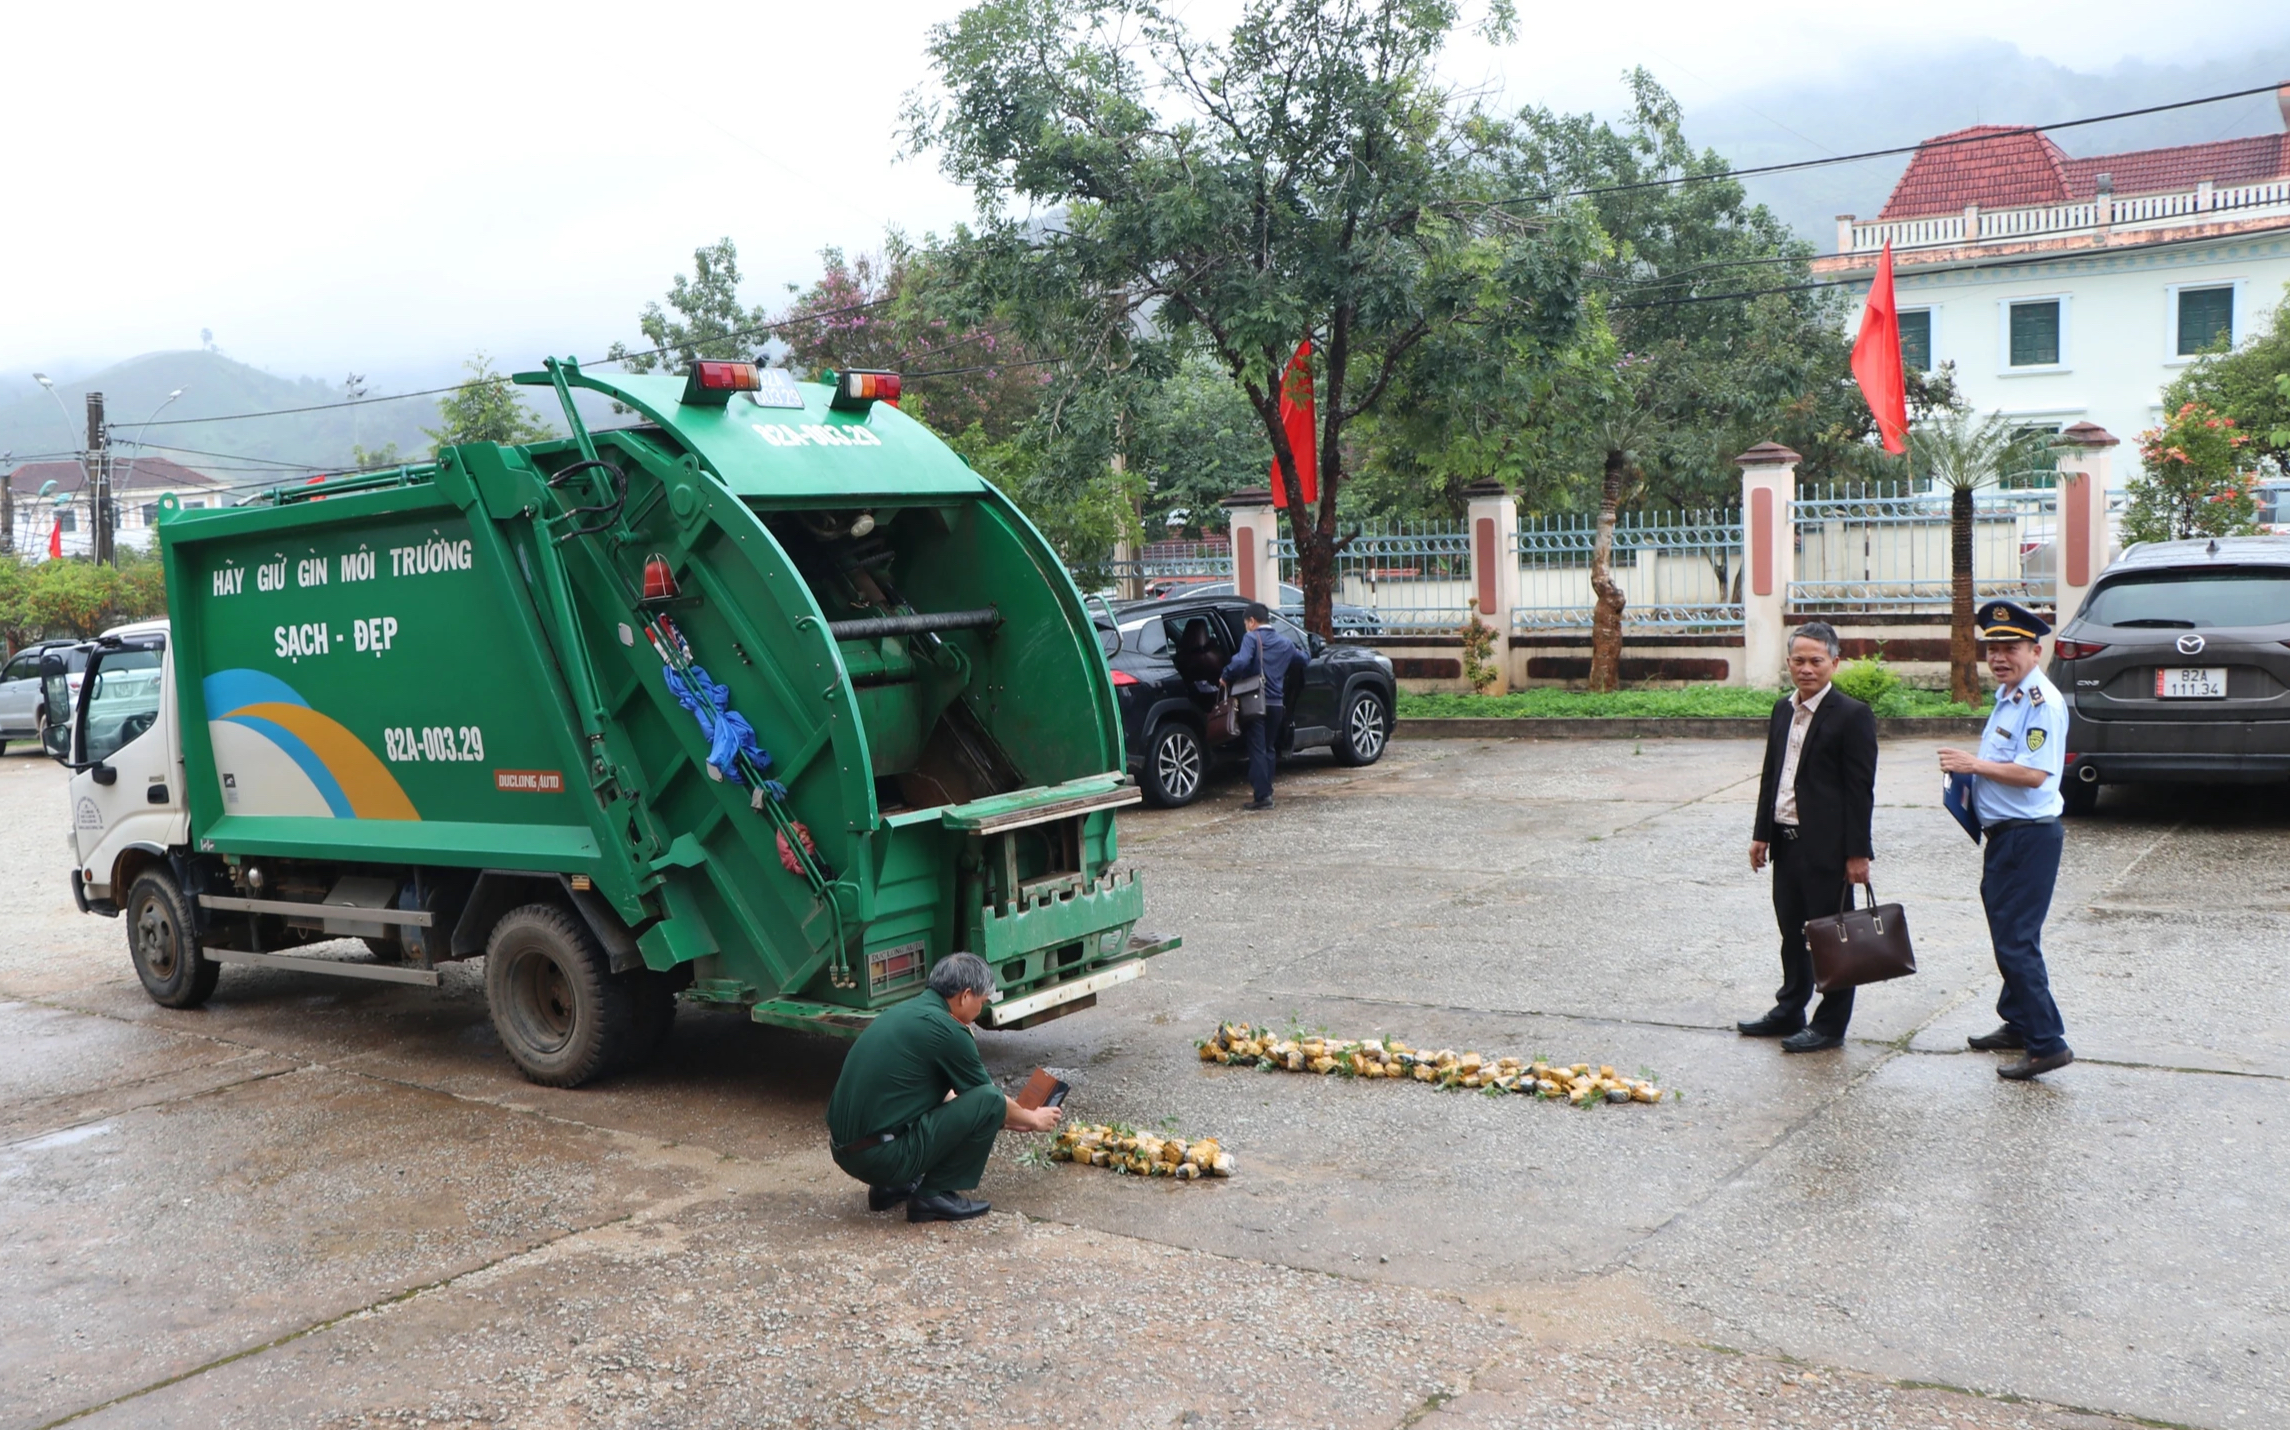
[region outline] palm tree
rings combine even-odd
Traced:
[[[1966,412],[1951,412],[1915,427],[1910,434],[1911,458],[1917,469],[1950,492],[1951,637],[1950,641],[1951,699],[1976,706],[1981,698],[1973,613],[1976,602],[1973,572],[1974,493],[2022,464],[2030,439],[2000,412],[1979,416]]]

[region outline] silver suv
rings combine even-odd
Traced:
[[[2290,537],[2255,536],[2140,544],[2105,570],[2075,617],[2059,630],[2050,675],[2069,701],[2071,714],[2064,790],[2070,813],[2089,813],[2101,784],[2149,781],[2241,782],[2290,780]]]

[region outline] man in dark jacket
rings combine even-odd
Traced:
[[[1786,1053],[1808,1052],[1841,1046],[1852,1011],[1853,989],[1826,993],[1809,1023],[1804,1012],[1815,990],[1813,964],[1804,935],[1805,921],[1837,912],[1847,883],[1869,883],[1877,741],[1870,707],[1832,688],[1840,651],[1838,637],[1830,625],[1813,621],[1793,633],[1788,661],[1794,692],[1778,703],[1772,715],[1749,854],[1752,871],[1773,865],[1773,905],[1780,931],[1784,979],[1770,1013],[1737,1026],[1745,1036],[1780,1036]]]
[[[1244,731],[1248,752],[1248,771],[1254,799],[1245,809],[1259,812],[1272,808],[1272,787],[1277,758],[1279,737],[1285,723],[1285,691],[1291,668],[1301,658],[1295,645],[1273,624],[1268,608],[1261,603],[1249,603],[1244,619],[1247,632],[1238,651],[1226,667],[1222,679],[1227,686],[1254,676],[1262,676],[1266,706],[1263,716],[1244,718]]]

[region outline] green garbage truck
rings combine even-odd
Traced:
[[[999,492],[897,405],[897,375],[847,371],[815,384],[748,363],[700,361],[685,376],[603,375],[557,359],[516,381],[553,388],[572,435],[531,445],[460,444],[422,464],[285,486],[239,508],[159,511],[170,619],[121,629],[43,664],[51,752],[69,764],[74,896],[83,910],[123,918],[138,977],[160,1004],[196,1007],[228,964],[434,985],[444,964],[481,955],[493,1026],[532,1080],[569,1087],[643,1062],[661,1046],[680,1001],[736,1006],[760,1023],[854,1035],[880,1009],[919,992],[933,962],[955,950],[983,956],[999,986],[982,1026],[1014,1029],[1083,1009],[1179,941],[1141,932],[1142,884],[1117,864],[1115,810],[1136,801],[1097,625],[1052,548]],[[572,401],[582,388],[608,396],[629,420],[591,432]]]

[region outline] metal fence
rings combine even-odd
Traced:
[[[1134,560],[1107,560],[1090,569],[1085,589],[1101,585],[1109,595],[1129,599],[1163,595],[1183,586],[1236,579],[1230,541],[1212,541],[1149,543]]]
[[[1948,609],[1951,584],[1951,492],[1874,487],[1863,493],[1801,497],[1791,504],[1796,533],[1796,575],[1788,593],[1793,609],[1837,613]],[[1973,540],[1974,598],[2047,599],[2052,585],[2051,545],[2056,528],[2056,491],[2045,488],[1977,491],[1974,501]]]
[[[1744,620],[1739,588],[1743,525],[1739,509],[1706,511],[1634,511],[1618,514],[1613,543],[1612,572],[1625,593],[1624,625],[1633,630],[1701,631],[1738,629]],[[1520,597],[1510,616],[1514,631],[1589,629],[1596,597],[1590,582],[1590,558],[1596,535],[1594,514],[1537,517],[1521,523],[1514,544],[1520,568]]]
[[[1459,522],[1382,521],[1364,524],[1336,556],[1333,624],[1339,633],[1392,634],[1456,629],[1466,622],[1474,594],[1468,526]],[[1272,544],[1283,586],[1299,585],[1294,541],[1284,537]]]

